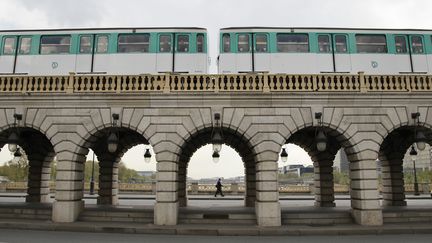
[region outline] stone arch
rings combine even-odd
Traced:
[[[378,156],[378,160],[381,166],[382,190],[383,206],[406,206],[404,184],[403,161],[406,152],[416,141],[415,134],[418,132],[422,132],[426,137],[426,143],[432,146],[432,127],[424,122],[419,124],[401,125],[396,127],[389,132],[381,144]]]
[[[99,186],[97,204],[114,205],[118,205],[118,189],[119,191],[118,166],[120,161],[124,154],[131,148],[139,144],[149,144],[149,141],[136,131],[129,128],[121,127],[106,127],[92,134],[91,142],[88,144],[89,148],[93,150],[99,161]],[[113,130],[118,135],[119,141],[117,150],[113,153],[108,152],[107,141],[109,135]]]
[[[34,128],[19,125],[16,127],[9,125],[2,128],[0,132],[2,139],[0,139],[0,148],[4,146],[9,136],[12,132],[17,132],[19,137],[18,146],[23,149],[29,162],[28,166],[27,191],[26,202],[48,203],[50,200],[49,192],[50,192],[51,166],[55,156],[54,146],[51,143],[50,139],[43,133],[39,130]]]
[[[295,132],[287,139],[285,143],[290,143],[298,145],[305,150],[312,159],[314,168],[315,202],[315,206],[328,207],[335,207],[333,169],[333,164],[336,154],[342,146],[346,139],[341,133],[336,130],[324,125],[325,126],[310,126],[300,129]],[[327,146],[326,150],[321,152],[317,150],[315,138],[319,130],[323,131],[327,138]]]
[[[248,140],[241,134],[237,131],[233,129],[225,127],[221,127],[225,144],[229,145],[232,148],[239,154],[243,161],[245,168],[245,206],[249,207],[253,207],[256,199],[255,191],[256,171],[255,167],[256,161],[254,149],[249,140]],[[187,188],[186,187],[187,167],[191,157],[198,149],[207,144],[211,143],[212,127],[206,127],[198,130],[185,140],[181,147],[181,151],[179,154],[179,158],[178,162],[179,166],[178,176],[179,182],[179,198],[180,206],[186,206],[187,202],[186,192]]]

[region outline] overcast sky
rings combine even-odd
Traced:
[[[217,37],[219,28],[239,26],[302,27],[346,27],[369,28],[417,28],[432,29],[432,0],[426,0],[310,0],[167,0],[161,1],[117,0],[0,0],[0,29],[20,29],[96,27],[203,27],[209,30],[210,52],[212,63],[211,69],[213,73],[216,69],[215,61],[217,54]],[[192,159],[188,176],[196,178],[203,177],[231,176],[242,175],[244,171],[241,160],[235,152],[227,148],[223,150],[220,164],[216,165],[211,164],[210,146],[197,152]],[[148,165],[143,165],[142,155],[144,150],[142,146],[131,150],[123,159],[129,166],[139,170],[147,170],[156,168],[154,161]],[[304,152],[290,145],[289,150],[289,163],[301,163],[311,164],[310,159]],[[0,164],[10,158],[7,148],[0,151]]]

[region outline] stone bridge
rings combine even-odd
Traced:
[[[68,76],[31,77],[27,76],[0,76],[0,147],[10,142],[9,137],[14,131],[19,135],[18,145],[26,151],[30,164],[26,202],[48,202],[49,192],[50,168],[53,159],[57,161],[57,168],[55,200],[52,207],[52,220],[56,222],[75,222],[84,208],[84,164],[90,148],[94,151],[100,163],[98,204],[118,205],[118,163],[125,152],[137,144],[150,144],[153,148],[157,162],[156,202],[154,209],[154,225],[174,225],[178,223],[179,207],[187,206],[186,180],[188,163],[194,152],[202,146],[212,142],[212,130],[221,129],[223,136],[223,142],[236,150],[244,163],[246,189],[244,203],[245,207],[254,207],[258,226],[281,226],[281,212],[278,189],[278,161],[282,145],[292,143],[300,146],[313,158],[315,173],[315,206],[320,207],[334,207],[333,161],[338,150],[344,147],[350,163],[350,191],[352,216],[357,223],[363,225],[379,225],[383,224],[382,205],[405,205],[402,158],[411,145],[421,142],[432,143],[432,75],[410,75],[374,76],[361,73],[354,75],[284,75],[262,74],[220,75],[178,75],[96,76],[76,75],[72,73]],[[118,148],[111,154],[107,148],[108,135],[114,131],[118,136]],[[324,151],[318,151],[316,144],[316,135],[319,130],[325,133],[327,147]],[[382,204],[378,192],[377,159],[381,160],[383,185]],[[215,114],[220,114],[220,127],[216,127]]]

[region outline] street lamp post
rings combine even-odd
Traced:
[[[93,195],[94,193],[95,182],[94,181],[94,167],[95,155],[93,151],[92,169],[91,173],[90,188],[90,195]]]
[[[416,171],[416,167],[415,163],[417,154],[417,152],[414,147],[413,145],[411,148],[410,154],[412,158],[413,163],[414,177],[414,195],[420,195],[419,191],[417,178]]]

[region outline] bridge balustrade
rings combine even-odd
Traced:
[[[77,75],[72,73],[68,76],[0,76],[0,93],[119,93],[152,92],[168,93],[173,92],[265,92],[339,92],[415,92],[432,91],[432,75],[366,75],[361,72],[357,74],[326,74],[312,75],[290,74],[210,74],[202,75],[186,74],[140,75]]]

